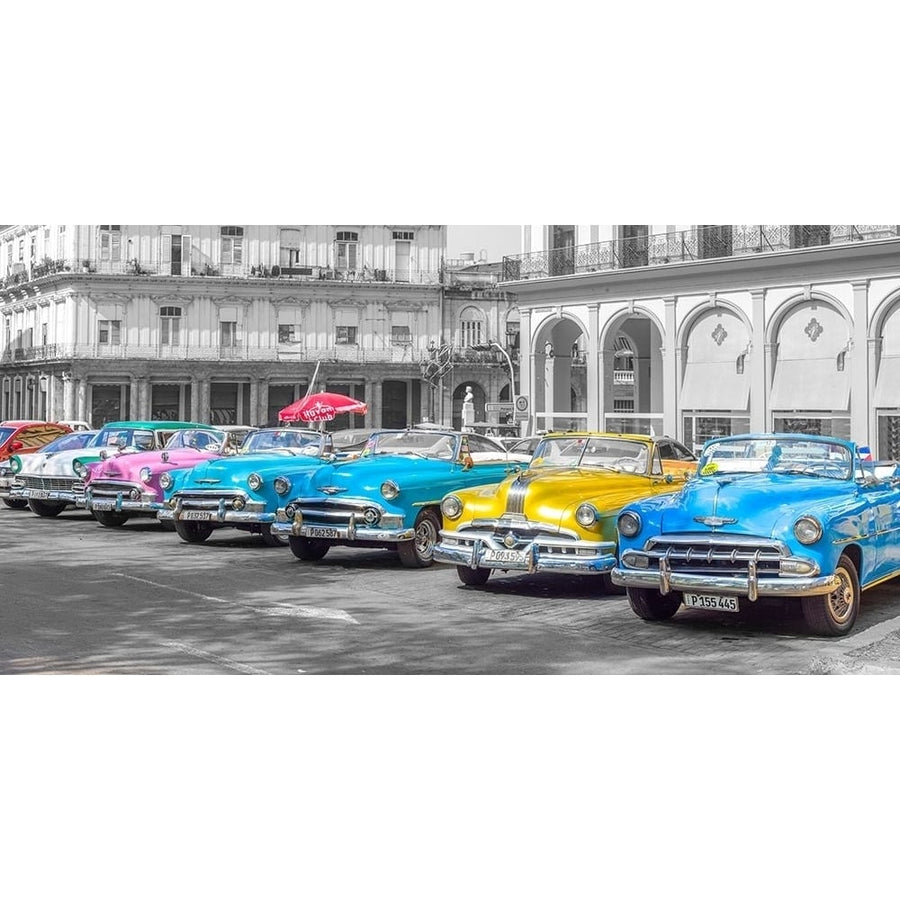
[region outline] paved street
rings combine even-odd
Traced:
[[[0,555],[0,673],[340,674],[489,673],[863,673],[900,672],[900,586],[886,585],[866,593],[855,632],[840,641],[808,636],[798,611],[787,604],[757,605],[744,616],[683,609],[669,623],[646,623],[634,617],[624,596],[598,597],[590,579],[557,576],[493,577],[483,589],[463,587],[450,566],[408,571],[388,551],[333,550],[320,563],[301,563],[285,548],[265,548],[258,538],[232,530],[218,530],[206,544],[189,546],[151,520],[132,520],[120,529],[103,529],[87,513],[70,511],[53,520],[3,508],[0,512],[5,538]]]

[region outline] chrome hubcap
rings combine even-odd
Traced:
[[[831,618],[840,625],[849,619],[854,604],[853,586],[848,574],[843,568],[839,568],[836,573],[840,580],[840,584],[827,598],[827,605]]]
[[[431,522],[427,520],[421,522],[416,531],[416,536],[415,543],[417,551],[422,558],[426,559],[431,557],[436,539],[436,532]]]

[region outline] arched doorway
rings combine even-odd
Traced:
[[[600,426],[606,431],[615,432],[662,435],[664,431],[662,348],[662,334],[658,323],[649,315],[637,311],[623,313],[609,322],[602,341],[602,365],[601,382],[603,394],[603,419]]]
[[[707,439],[750,431],[749,405],[750,379],[748,359],[751,351],[750,325],[734,310],[719,305],[698,313],[686,326],[680,343],[683,368],[679,405],[682,417],[682,437],[685,445],[697,452]]]
[[[588,417],[587,404],[587,375],[586,356],[587,334],[577,321],[565,317],[548,321],[536,332],[534,356],[534,429],[563,430],[586,430]]]
[[[823,298],[812,297],[790,306],[774,323],[774,374],[770,397],[774,431],[781,432],[828,435],[850,439],[850,378],[848,354],[850,343],[850,326],[837,304]]]

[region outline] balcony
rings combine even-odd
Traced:
[[[169,360],[204,362],[234,360],[254,362],[342,362],[350,364],[409,364],[417,366],[429,358],[428,352],[408,344],[372,348],[355,345],[337,345],[330,347],[307,347],[298,342],[274,347],[228,346],[198,346],[194,344],[156,344],[92,343],[52,344],[29,348],[10,348],[0,353],[0,365],[40,361],[105,360]]]
[[[716,226],[566,247],[504,257],[501,282],[539,279],[595,272],[693,261],[856,242],[900,238],[900,225],[736,225],[732,226]]]
[[[99,275],[140,278],[145,277],[182,277],[219,278],[292,282],[299,281],[436,285],[441,283],[442,275],[441,271],[378,269],[364,267],[358,270],[346,270],[323,266],[266,267],[246,264],[217,267],[208,262],[192,260],[190,272],[181,271],[177,264],[174,272],[171,262],[150,262],[142,260],[46,259],[39,263],[14,263],[12,270],[0,281],[0,291],[27,285],[45,277],[62,274],[83,275]]]

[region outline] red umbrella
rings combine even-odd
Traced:
[[[308,396],[294,402],[279,412],[279,422],[320,422],[333,420],[337,415],[345,413],[354,413],[363,414],[368,410],[365,402],[341,394],[328,392],[319,392]]]

